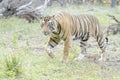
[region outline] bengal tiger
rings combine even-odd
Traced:
[[[44,35],[50,35],[50,36],[49,40],[47,44],[46,51],[51,58],[54,58],[54,54],[53,54],[52,50],[62,39],[64,42],[64,48],[63,57],[63,61],[67,61],[68,59],[69,53],[69,49],[71,45],[72,40],[78,40],[78,39],[80,40],[81,48],[81,53],[76,59],[75,57],[75,60],[79,59],[81,57],[80,55],[86,53],[86,49],[85,44],[88,40],[90,36],[94,37],[97,41],[99,46],[102,51],[101,58],[98,60],[105,60],[106,45],[108,41],[108,38],[106,37],[104,37],[102,28],[98,20],[95,16],[91,15],[84,14],[78,15],[72,15],[66,12],[60,11],[62,12],[59,12],[51,16],[47,16],[40,18],[42,19],[41,22],[41,28]]]

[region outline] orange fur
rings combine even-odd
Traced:
[[[98,44],[103,52],[104,55],[105,49],[105,44],[103,44],[105,40],[105,36],[104,38],[102,28],[98,20],[95,16],[89,15],[71,15],[65,12],[60,12],[52,16],[47,16],[43,18],[43,22],[44,21],[41,26],[42,26],[43,33],[46,35],[48,34],[46,33],[51,34],[50,38],[47,45],[47,48],[51,49],[57,45],[60,41],[62,38],[64,41],[64,49],[63,60],[65,60],[65,62],[68,58],[69,53],[69,49],[71,44],[72,37],[75,36],[74,40],[75,39],[79,39],[84,42],[88,40],[90,36],[92,36],[97,40]],[[49,52],[48,50],[47,52]]]

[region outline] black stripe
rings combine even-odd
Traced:
[[[108,38],[107,37],[105,38],[107,43],[108,43]]]
[[[89,33],[86,33],[83,38],[82,41],[87,41],[89,38]],[[85,39],[84,40],[84,38],[85,38]]]
[[[86,34],[82,33],[81,38],[83,39],[85,35]]]
[[[103,45],[104,41],[99,44],[100,46]]]
[[[72,20],[74,29],[75,29],[73,34],[77,33],[76,32],[75,20],[75,18],[74,20],[75,16],[72,16]]]
[[[57,44],[59,43],[55,41],[55,40],[51,38],[51,40]]]
[[[75,36],[73,39],[73,40],[77,40],[78,38],[76,33]]]
[[[101,37],[98,43],[100,44],[98,45],[102,45],[104,42],[104,41]]]
[[[86,17],[87,27],[88,30],[87,30],[89,34],[89,30],[90,22],[88,16],[89,15],[84,16]]]
[[[64,36],[64,32],[62,36],[61,38],[65,37]]]
[[[54,39],[58,39],[58,37],[53,37]]]
[[[65,31],[60,34],[62,34],[61,38],[64,40],[65,35]]]
[[[79,38],[80,39],[82,39],[83,35],[83,32],[81,32],[81,34]]]
[[[81,22],[80,18],[82,17],[79,17],[78,19],[80,23],[80,30],[81,28],[80,33],[81,31],[83,35],[83,31]]]
[[[103,46],[100,46],[100,48],[103,48]]]
[[[59,23],[58,27],[59,31],[58,32],[58,36],[61,32],[61,27]]]
[[[83,42],[80,42],[80,47],[83,47],[87,45]]]
[[[49,45],[53,48],[55,47],[50,43]]]
[[[85,34],[86,32],[87,23],[86,25],[86,19],[83,19],[86,17],[84,16],[82,20],[83,20],[83,24],[85,25],[83,27],[84,29]]]
[[[82,34],[81,27],[82,26],[81,23],[80,18],[78,18],[80,27],[78,28],[80,29],[79,34],[79,40],[81,37],[81,32]]]

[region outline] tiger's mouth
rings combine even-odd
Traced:
[[[49,35],[49,32],[44,32],[44,34],[45,36]]]

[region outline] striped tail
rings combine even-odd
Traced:
[[[108,46],[108,41],[109,41],[107,37],[104,39],[106,39],[106,43]]]

